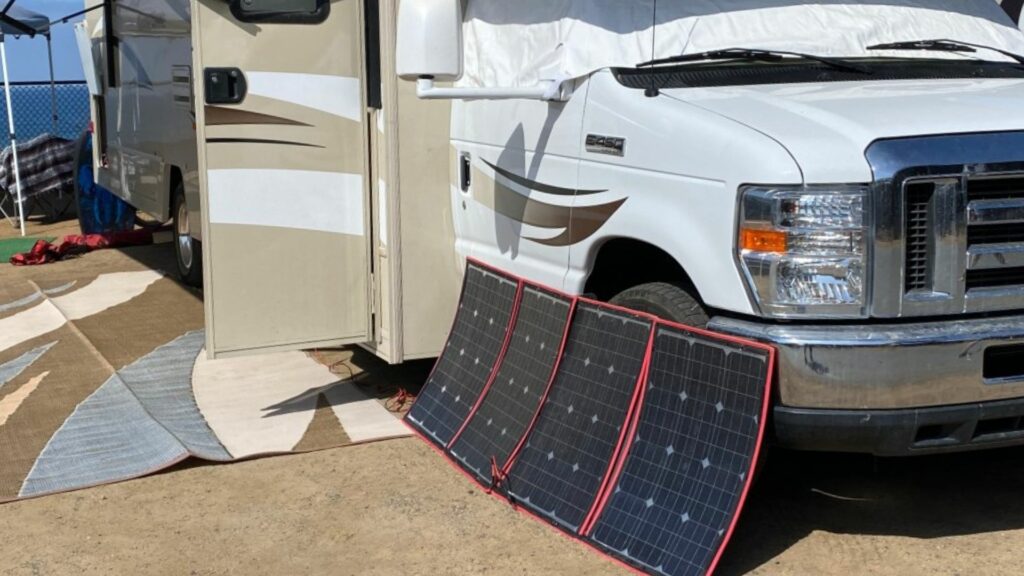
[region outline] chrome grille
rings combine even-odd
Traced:
[[[968,269],[966,275],[966,287],[969,294],[973,291],[994,288],[1005,289],[1011,287],[1017,287],[1024,291],[1024,175],[1006,174],[993,177],[975,177],[966,179],[968,234]]]
[[[1015,286],[1024,286],[1024,267],[1016,267],[1018,268],[996,269],[972,270],[967,273],[966,285],[968,292],[978,289],[1010,287]]]
[[[911,185],[907,187],[906,228],[906,291],[922,290],[928,288],[930,209],[934,194],[934,185],[929,183]]]
[[[943,135],[877,140],[864,152],[873,173],[873,229],[870,315],[880,318],[942,316],[983,312],[1024,310],[1024,131]]]
[[[1024,242],[1024,225],[1016,224],[1002,225],[973,226],[968,229],[968,245],[986,244],[1009,243]]]

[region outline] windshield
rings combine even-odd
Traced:
[[[793,52],[843,58],[969,59],[1011,61],[996,52],[972,53],[868,50],[869,46],[900,41],[943,38],[989,46],[1024,55],[1024,35],[996,0],[819,0],[812,2],[796,0],[638,0],[609,2],[604,0],[470,0],[467,7],[465,31],[466,63],[462,85],[532,85],[543,79],[581,77],[602,68],[631,67],[649,60],[736,47]]]

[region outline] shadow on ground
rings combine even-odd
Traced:
[[[770,452],[766,465],[752,491],[746,509],[717,573],[723,575],[743,574],[767,563],[814,531],[842,534],[893,536],[926,539],[1020,529],[1024,527],[1024,500],[1020,496],[1024,480],[1024,448],[998,450],[917,458],[881,459],[860,455],[801,453],[775,449]]]

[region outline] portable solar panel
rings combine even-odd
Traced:
[[[649,370],[636,423],[621,464],[589,531],[591,540],[614,555],[644,570],[674,576],[707,574],[713,569],[735,522],[747,490],[762,435],[767,404],[771,351],[754,344],[747,345],[673,327],[658,325]]]
[[[503,468],[531,424],[551,380],[570,318],[572,301],[569,297],[531,286],[526,286],[523,291],[509,345],[494,380],[479,406],[451,447],[451,456],[485,485],[492,484],[492,458],[499,467]]]
[[[562,359],[550,391],[520,453],[509,470],[504,486],[508,496],[539,515],[575,533],[590,513],[609,471],[610,464],[622,441],[626,419],[636,395],[652,328],[652,321],[644,316],[581,301],[576,307]]]
[[[407,417],[407,421],[432,441],[445,448],[467,418],[487,383],[505,343],[518,292],[518,281],[474,263],[468,263],[462,293],[451,335],[433,371]]]

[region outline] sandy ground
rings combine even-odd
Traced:
[[[55,222],[43,222],[37,217],[31,217],[26,222],[26,236],[33,237],[54,237],[59,239],[65,235],[75,234],[79,234],[80,231],[77,220],[72,219]],[[0,214],[0,239],[20,236],[20,229],[11,225]]]
[[[0,506],[0,574],[411,574],[627,574],[621,568],[481,492],[419,440],[410,439],[226,465],[190,464],[150,478]],[[718,574],[1018,574],[1024,555],[1024,508],[1020,488],[1024,479],[1024,450],[902,461],[875,461],[866,457],[772,453]]]
[[[513,574],[627,574],[622,568],[480,491],[416,438],[226,465],[190,462],[149,478],[0,506],[0,575],[127,574]],[[1024,448],[999,451],[905,460],[876,460],[869,457],[772,451],[718,574],[1019,574],[1024,554]],[[73,223],[29,231],[36,235],[75,233]],[[110,251],[86,256],[96,265],[119,254]]]

